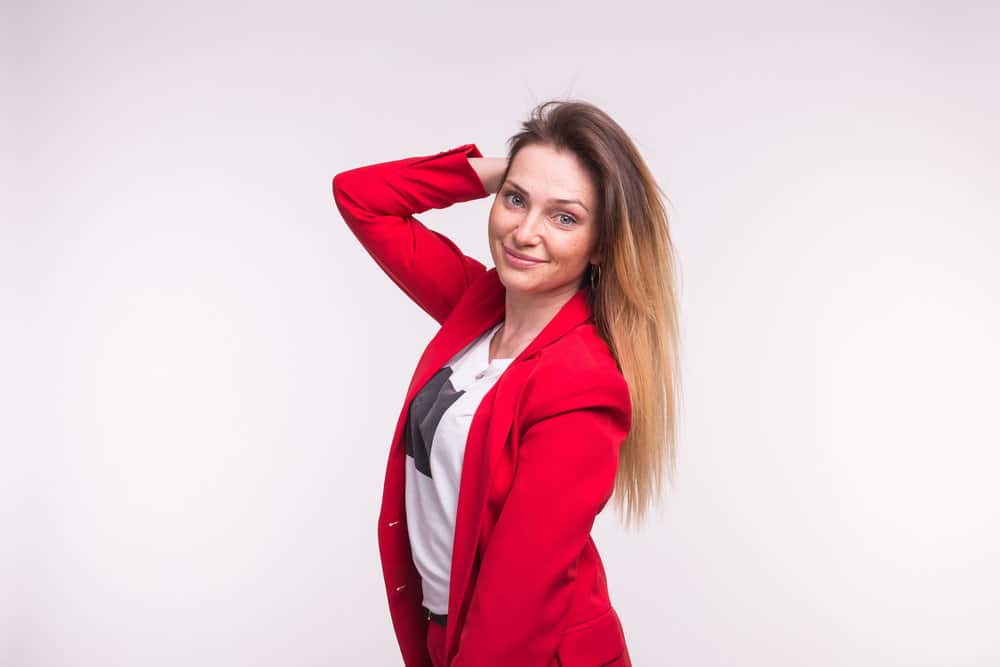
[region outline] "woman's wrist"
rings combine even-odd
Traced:
[[[499,190],[504,171],[506,170],[508,161],[507,158],[490,157],[467,157],[468,161],[479,177],[487,193],[493,194]]]

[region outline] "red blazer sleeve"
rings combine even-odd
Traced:
[[[623,376],[575,359],[545,373],[549,379],[533,388],[532,405],[545,408],[525,408],[516,471],[511,488],[484,552],[457,653],[451,667],[547,667],[551,665],[563,632],[573,591],[575,565],[588,540],[595,519],[613,493],[620,446],[630,430],[631,407],[627,384]]]
[[[334,200],[348,227],[379,266],[411,299],[438,322],[443,323],[467,287],[487,269],[477,260],[464,254],[457,245],[441,233],[427,228],[412,215],[433,208],[445,208],[455,203],[486,197],[488,192],[467,158],[483,156],[475,145],[470,143],[431,155],[412,157],[355,168],[336,174],[332,184]]]

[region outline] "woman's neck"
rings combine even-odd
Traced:
[[[506,290],[506,297],[504,321],[494,335],[490,347],[490,360],[513,358],[520,354],[538,335],[573,296],[578,288],[568,288],[542,294],[518,293],[511,289]]]

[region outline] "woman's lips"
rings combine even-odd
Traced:
[[[504,246],[504,254],[506,259],[509,264],[517,268],[529,268],[546,262],[539,260],[525,260],[511,253],[511,251]]]

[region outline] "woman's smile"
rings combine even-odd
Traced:
[[[516,255],[508,248],[504,245],[504,255],[508,263],[515,268],[530,268],[537,265],[545,263],[543,260],[534,260],[524,259],[523,256]]]

